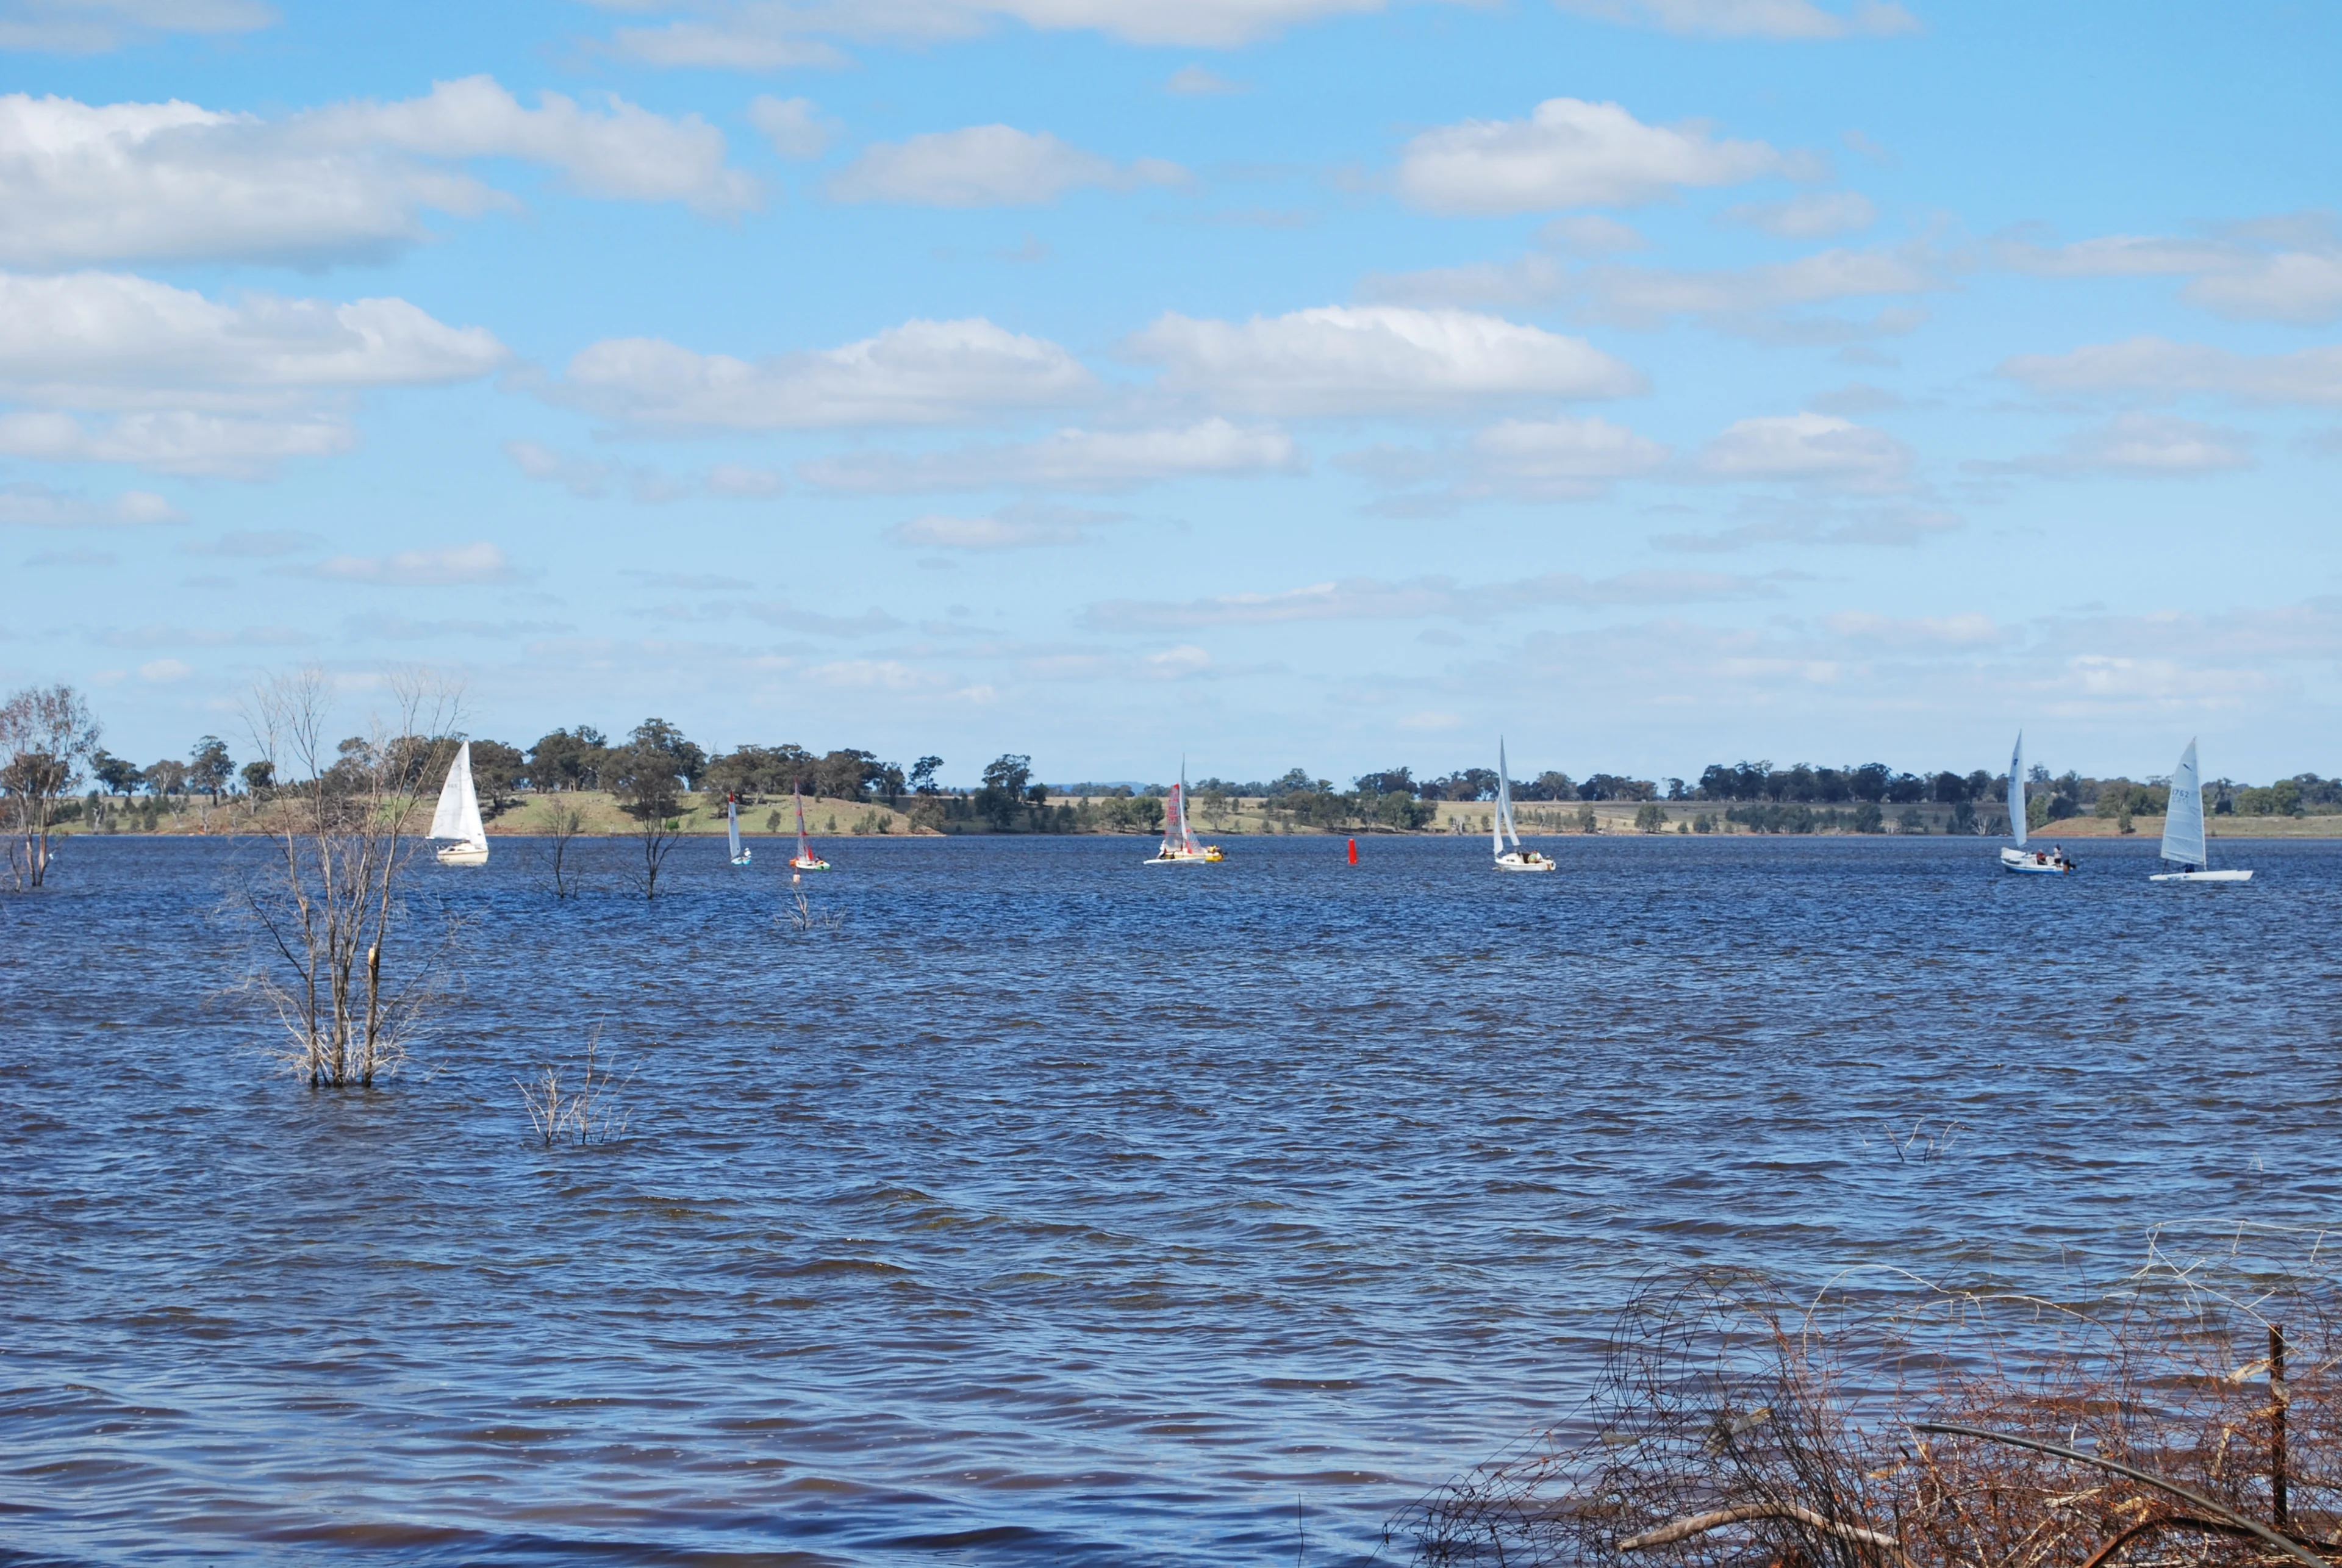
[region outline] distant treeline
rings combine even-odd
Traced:
[[[713,754],[665,719],[648,718],[618,741],[588,724],[554,730],[525,748],[485,737],[470,740],[475,785],[490,812],[520,794],[606,789],[624,796],[710,791],[753,800],[792,793],[899,807],[906,797],[930,806],[922,815],[1009,829],[1076,831],[1076,815],[1040,809],[1070,796],[1099,802],[1091,813],[1133,827],[1160,823],[1160,810],[1108,803],[1160,801],[1168,785],[1046,784],[1036,781],[1029,755],[1007,753],[984,766],[978,787],[956,788],[937,782],[944,758],[922,754],[907,767],[856,747],[817,752],[799,744],[748,745]],[[1707,765],[1696,777],[1654,780],[1596,772],[1580,780],[1552,769],[1513,781],[1513,794],[1523,802],[1709,802],[1815,809],[1948,804],[1962,817],[2002,805],[2006,778],[1990,771],[1911,773],[1880,763],[1779,767],[1762,760]],[[1206,776],[1190,786],[1198,804],[1249,799],[1297,826],[1423,826],[1437,802],[1490,802],[1498,789],[1496,771],[1479,766],[1418,779],[1407,766],[1359,774],[1346,788],[1297,766],[1271,780],[1236,781]],[[244,789],[263,795],[277,786],[273,763],[258,758],[237,767],[225,742],[204,735],[185,762],[169,758],[142,766],[97,750],[88,772],[106,794],[165,797]],[[2083,814],[2160,814],[2168,781],[2091,778],[2033,768],[2028,782],[2028,817],[2037,824]],[[2342,814],[2342,782],[2305,773],[2262,787],[2217,779],[2206,784],[2207,805],[2217,814]],[[447,738],[406,737],[388,743],[393,757],[445,757]],[[340,744],[341,765],[355,774],[376,760],[372,742],[355,737]]]

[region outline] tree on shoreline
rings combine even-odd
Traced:
[[[72,687],[59,683],[47,688],[29,687],[14,694],[0,708],[0,791],[13,804],[15,820],[9,845],[8,868],[19,891],[44,886],[52,854],[50,840],[59,801],[81,784],[81,766],[96,750],[100,727],[85,699]]]

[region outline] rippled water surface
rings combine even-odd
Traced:
[[[457,988],[405,1074],[375,1093],[317,1093],[269,1073],[258,1021],[221,993],[244,949],[215,914],[245,851],[213,840],[74,841],[46,894],[0,900],[0,1561],[1340,1563],[1373,1555],[1392,1510],[1572,1403],[1626,1287],[1649,1269],[1724,1259],[1815,1281],[1859,1262],[2022,1273],[2074,1245],[2123,1249],[2158,1220],[2332,1220],[2342,844],[2223,843],[2220,863],[2259,868],[2248,888],[2150,887],[2152,844],[2090,844],[2073,880],[2003,877],[1986,842],[1729,839],[1555,840],[1566,875],[1497,878],[1478,840],[1367,840],[1354,869],[1333,839],[1236,840],[1224,866],[1143,870],[1136,840],[835,841],[836,871],[808,884],[837,931],[800,936],[781,920],[782,856],[735,873],[714,841],[686,844],[656,904],[624,894],[614,844],[597,892],[557,904],[524,842],[501,839],[486,869],[416,873],[415,928],[459,914]],[[532,1141],[514,1077],[581,1048],[597,1021],[629,1081],[630,1136],[614,1147],[546,1149]]]

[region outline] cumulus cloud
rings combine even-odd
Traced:
[[[99,502],[36,484],[21,483],[0,487],[0,524],[54,528],[108,528],[134,525],[185,523],[185,516],[165,498],[150,492],[124,491],[109,501]]]
[[[2252,466],[2251,437],[2244,433],[2170,416],[2129,413],[2069,437],[2058,449],[2018,460],[2009,466],[2052,474],[2106,472],[2184,476]]]
[[[1556,97],[1538,105],[1526,120],[1471,120],[1419,134],[1405,145],[1397,172],[1398,189],[1410,203],[1429,211],[1456,214],[1505,214],[1575,206],[1644,205],[1685,187],[1725,185],[1797,170],[1795,162],[1762,142],[1716,140],[1704,127],[1646,125],[1620,105]]]
[[[1849,490],[1878,490],[1897,487],[1906,480],[1912,464],[1911,450],[1890,434],[1837,417],[1803,411],[1792,415],[1755,417],[1736,422],[1708,444],[1699,457],[1699,468],[1712,477],[1728,480],[1787,481]]]
[[[577,193],[606,199],[684,202],[704,211],[730,214],[756,204],[756,182],[726,165],[724,136],[698,116],[663,117],[613,96],[593,109],[550,92],[530,109],[488,76],[438,83],[426,96],[399,102],[346,102],[272,122],[185,103],[88,105],[60,96],[0,95],[0,262],[46,267],[131,258],[234,259],[310,263],[382,254],[424,238],[423,211],[469,215],[512,202],[464,167],[481,158],[512,158],[559,171]]]
[[[796,160],[818,157],[836,137],[840,128],[834,123],[822,119],[816,105],[804,96],[783,99],[761,94],[749,105],[748,116],[752,125],[766,135],[777,155]]]
[[[1676,532],[1655,535],[1652,542],[1659,549],[1680,553],[1717,554],[1736,552],[1769,544],[1912,548],[1965,528],[1965,519],[1941,509],[1902,507],[1861,511],[1847,514],[1817,511],[1809,502],[1800,502],[1794,512],[1745,523],[1710,533]]]
[[[1902,5],[1885,0],[1858,0],[1845,9],[1827,9],[1807,0],[1555,0],[1559,8],[1594,19],[1656,27],[1677,35],[1807,41],[1901,35],[1919,31],[1919,23]]]
[[[1093,528],[1125,519],[1126,514],[1040,505],[1024,503],[977,518],[928,514],[886,530],[887,541],[905,547],[979,552],[1073,546],[1090,542]]]
[[[846,58],[831,40],[923,42],[965,39],[981,35],[1006,21],[1046,31],[1089,30],[1136,44],[1230,47],[1321,17],[1380,10],[1381,0],[696,0],[690,16],[656,25],[620,27],[607,47],[639,61],[658,65],[760,70],[841,65]],[[655,0],[628,0],[626,9],[679,9]]]
[[[794,353],[753,362],[722,355],[703,355],[656,338],[610,339],[592,345],[572,358],[564,379],[550,390],[555,398],[605,416],[646,424],[743,430],[944,424],[967,421],[1005,410],[1066,404],[1084,400],[1096,389],[1091,374],[1056,344],[1005,330],[980,317],[952,321],[914,320],[837,348]]]
[[[1063,429],[1037,441],[915,454],[878,452],[847,454],[806,464],[798,472],[806,481],[832,490],[895,494],[1005,487],[1074,491],[1114,491],[1148,483],[1192,477],[1236,477],[1302,471],[1303,459],[1288,434],[1275,428],[1241,426],[1216,417],[1182,427],[1124,430]]]
[[[1177,165],[1157,159],[1142,159],[1123,167],[1046,133],[1029,133],[997,124],[913,136],[901,143],[872,145],[827,185],[831,199],[846,203],[892,203],[959,208],[1045,205],[1078,187],[1131,188],[1137,185],[1178,184],[1186,176]]]
[[[1392,515],[1429,515],[1446,512],[1461,504],[1495,498],[1544,501],[1586,500],[1606,494],[1617,480],[1652,472],[1666,464],[1667,449],[1627,428],[1599,418],[1508,419],[1476,433],[1463,449],[1440,452],[1385,447],[1349,456],[1342,464],[1391,484],[1405,485],[1439,477],[1449,481],[1442,489],[1401,494],[1376,504],[1372,510]]]
[[[2330,216],[2315,215],[2229,225],[2216,235],[2194,237],[2115,235],[2057,245],[2045,244],[2022,229],[1997,239],[1990,253],[2001,265],[2037,275],[2055,277],[2188,276],[2181,300],[2227,318],[2321,325],[2342,315],[2342,244],[2337,244]]]
[[[0,414],[0,454],[49,461],[125,464],[164,474],[254,480],[268,476],[284,459],[331,455],[356,446],[356,433],[345,419],[328,415],[297,415],[282,418],[239,418],[185,412],[125,414],[88,423],[65,413],[16,413]]]
[[[1555,606],[1593,607],[1727,600],[1771,595],[1778,590],[1762,579],[1709,572],[1636,571],[1597,580],[1563,572],[1508,582],[1467,586],[1443,575],[1397,582],[1361,577],[1325,582],[1280,593],[1232,594],[1185,601],[1116,600],[1093,604],[1083,613],[1085,624],[1104,631],[1165,631],[1212,626],[1255,626],[1319,621],[1448,617],[1478,619],[1497,613]]]
[[[2139,336],[2117,344],[2089,345],[2060,355],[2017,355],[2003,362],[1998,373],[2040,392],[2071,394],[2101,393],[2169,397],[2191,394],[2224,394],[2249,403],[2325,404],[2342,403],[2342,346],[2327,345],[2273,355],[2253,355],[2202,345],[2181,344],[2153,336]]]
[[[1134,357],[1164,365],[1163,389],[1226,407],[1295,416],[1433,410],[1499,398],[1538,396],[1576,399],[1623,395],[1641,389],[1642,379],[1632,368],[1576,338],[1482,314],[1386,306],[1326,306],[1240,323],[1191,318],[1169,312],[1128,341]]]
[[[105,52],[155,35],[215,35],[252,31],[269,26],[278,19],[275,8],[257,0],[0,0],[0,49],[81,55]]]
[[[1857,192],[1843,191],[1807,193],[1782,203],[1738,205],[1726,211],[1726,219],[1786,238],[1812,239],[1868,228],[1877,219],[1877,210],[1871,202]]]
[[[446,383],[476,378],[502,366],[506,349],[484,327],[449,327],[401,298],[372,298],[340,304],[252,293],[227,304],[146,278],[117,274],[82,272],[46,278],[0,273],[0,396],[79,408],[277,408],[309,393]]]
[[[1576,282],[1592,311],[1606,319],[1642,325],[1677,314],[1699,315],[1720,325],[1790,308],[1858,298],[1910,295],[1943,287],[1924,255],[1915,250],[1865,250],[1830,249],[1786,262],[1746,268],[1694,272],[1606,265],[1586,269]]]
[[[1190,65],[1174,72],[1165,84],[1165,90],[1176,95],[1200,96],[1228,95],[1246,91],[1244,85],[1199,65]]]
[[[690,493],[690,484],[652,467],[587,458],[564,454],[534,442],[515,439],[503,444],[506,454],[524,474],[533,479],[559,485],[580,498],[598,499],[619,488],[641,504],[659,504],[679,499]]]
[[[524,576],[500,547],[485,542],[400,552],[379,557],[335,555],[296,574],[341,582],[405,586],[489,585],[517,582]]]

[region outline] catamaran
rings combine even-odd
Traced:
[[[2075,864],[2057,847],[2047,852],[2027,848],[2027,824],[2024,767],[2022,758],[2022,734],[2020,730],[2013,751],[2007,790],[2014,847],[2002,847],[1999,857],[2003,870],[2019,874],[2060,874],[2075,870]]]
[[[1164,838],[1156,854],[1142,864],[1149,865],[1163,864],[1219,863],[1226,858],[1218,845],[1203,845],[1189,825],[1186,810],[1186,786],[1183,762],[1180,779],[1166,800]]]
[[[806,826],[801,789],[793,784],[793,794],[795,797],[797,834],[797,854],[788,863],[794,871],[818,871],[831,869],[830,863],[813,853]]]
[[[1556,864],[1536,850],[1522,850],[1518,837],[1509,789],[1508,770],[1503,740],[1500,736],[1499,784],[1492,833],[1495,867],[1501,872],[1550,872],[1556,869]]]
[[[2180,759],[2171,781],[2160,857],[2180,869],[2149,875],[2152,882],[2240,883],[2250,881],[2252,870],[2209,870],[2196,741],[2192,738]]]
[[[490,854],[472,773],[468,742],[462,744],[450,767],[438,799],[427,838],[458,841],[436,851],[438,863],[452,865],[478,865],[485,864]]]
[[[738,798],[736,793],[727,793],[727,824],[730,864],[736,866],[746,866],[752,863],[753,851],[743,847],[738,818]]]

